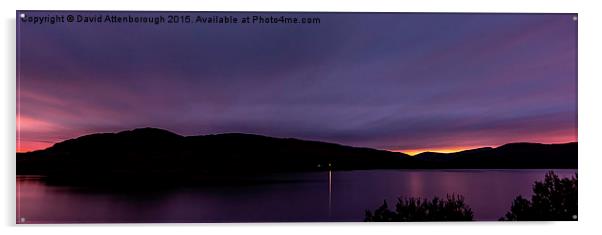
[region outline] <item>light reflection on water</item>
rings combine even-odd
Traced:
[[[283,182],[251,185],[225,186],[185,187],[150,190],[119,190],[49,185],[38,177],[17,176],[17,222],[31,223],[126,222],[248,222],[305,221],[362,221],[366,209],[372,210],[380,206],[385,198],[392,206],[398,196],[429,197],[437,196],[441,197],[453,193],[463,195],[468,205],[472,208],[477,220],[495,220],[504,215],[516,195],[531,196],[531,187],[534,181],[542,180],[547,170],[372,170],[370,171],[350,171],[298,173],[274,176],[279,180],[287,179]],[[560,177],[571,177],[577,170],[554,170]]]

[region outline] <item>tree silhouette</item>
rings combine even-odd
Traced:
[[[389,210],[386,199],[383,204],[373,212],[366,210],[365,221],[370,222],[383,222],[406,221],[471,221],[473,218],[473,213],[469,206],[464,203],[464,198],[461,196],[451,195],[447,195],[446,199],[442,199],[435,197],[431,200],[409,197],[411,198],[399,198],[394,211]]]
[[[520,196],[516,197],[513,202],[510,211],[503,217],[499,220],[512,221],[560,221],[577,220],[577,175],[570,178],[559,178],[552,170],[546,174],[543,182],[536,181],[533,186],[533,195],[530,201]]]

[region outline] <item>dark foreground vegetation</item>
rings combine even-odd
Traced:
[[[534,183],[533,190],[534,194],[530,200],[525,199],[519,195],[513,202],[509,212],[499,220],[506,221],[566,221],[577,220],[577,176],[569,178],[560,178],[553,172],[551,171],[546,174],[543,182],[538,181]],[[444,200],[436,197],[431,200],[416,198],[399,198],[394,210],[389,209],[386,200],[382,206],[378,208],[373,212],[367,210],[365,216],[365,221],[370,222],[396,222],[419,221],[469,221],[473,220],[473,213],[469,206],[465,203],[463,196],[453,195],[448,195]]]
[[[435,197],[431,200],[419,198],[399,198],[394,210],[393,211],[389,209],[386,201],[384,201],[383,205],[373,212],[366,210],[365,221],[370,222],[391,222],[398,221],[402,222],[415,221],[469,221],[473,220],[473,213],[469,206],[465,204],[463,197],[454,195],[447,195],[446,199],[442,199]]]
[[[564,221],[577,220],[578,193],[577,180],[577,175],[570,178],[560,178],[551,171],[545,177],[544,182],[535,182],[533,189],[534,194],[529,201],[521,196],[516,197],[513,202],[510,211],[503,217],[499,220],[512,221]]]

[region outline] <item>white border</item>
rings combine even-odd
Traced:
[[[110,234],[114,233],[159,234],[184,234],[215,233],[238,234],[308,234],[321,233],[344,234],[383,234],[387,233],[426,234],[434,233],[443,234],[454,232],[465,234],[525,234],[532,233],[553,234],[568,234],[599,231],[599,212],[602,212],[599,168],[602,167],[599,147],[602,117],[600,109],[602,99],[600,66],[601,20],[602,13],[595,1],[570,1],[548,0],[544,1],[494,0],[456,0],[368,1],[348,0],[344,1],[324,0],[310,0],[291,2],[271,0],[252,1],[244,0],[198,1],[186,1],[174,0],[155,2],[115,0],[91,1],[41,0],[27,0],[20,3],[2,1],[2,40],[1,44],[3,53],[0,64],[3,77],[1,81],[2,128],[0,146],[3,161],[1,173],[0,190],[1,203],[0,220],[2,225],[0,234],[22,233],[27,234]],[[579,222],[519,223],[480,222],[476,223],[413,223],[391,224],[337,223],[251,224],[160,224],[75,225],[15,225],[15,189],[14,168],[15,134],[15,10],[130,10],[243,11],[339,11],[400,12],[484,12],[579,13],[579,19],[579,119]]]

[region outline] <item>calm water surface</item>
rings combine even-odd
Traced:
[[[386,198],[391,207],[399,196],[429,197],[437,196],[442,197],[452,193],[464,195],[466,203],[473,209],[476,220],[497,220],[509,209],[512,201],[518,194],[529,197],[532,195],[531,188],[534,181],[542,180],[547,170],[381,170],[287,174],[271,176],[278,180],[270,183],[236,186],[180,187],[150,191],[116,190],[64,186],[48,185],[40,177],[28,176],[17,176],[17,223],[77,223],[146,222],[150,223],[165,222],[267,222],[290,221],[363,221],[365,209],[372,210],[380,206]],[[554,170],[560,177],[571,177],[577,170]]]

